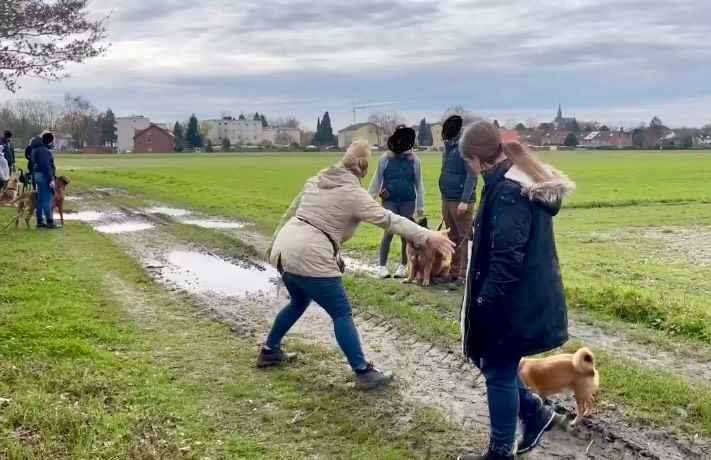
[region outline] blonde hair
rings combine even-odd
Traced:
[[[463,158],[470,160],[477,158],[485,163],[491,163],[502,153],[516,166],[533,179],[537,183],[553,180],[553,176],[547,169],[534,155],[518,142],[514,141],[501,142],[499,130],[496,126],[488,122],[478,122],[467,127],[462,135],[459,145],[460,152]]]
[[[356,139],[348,148],[341,162],[342,166],[357,175],[363,175],[366,170],[368,169],[369,159],[371,155],[371,145],[364,139]]]

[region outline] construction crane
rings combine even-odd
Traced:
[[[393,105],[397,103],[393,102],[378,102],[374,103],[370,102],[367,104],[360,105],[356,105],[355,102],[352,102],[352,110],[350,111],[353,115],[353,124],[356,124],[357,120],[357,111],[367,109],[378,107],[383,107]]]

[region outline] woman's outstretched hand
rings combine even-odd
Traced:
[[[456,247],[455,243],[450,240],[447,236],[441,233],[437,232],[431,232],[427,240],[427,244],[433,249],[445,256],[450,256],[453,254]]]

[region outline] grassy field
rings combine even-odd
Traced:
[[[672,233],[676,228],[709,227],[711,220],[711,152],[548,152],[542,158],[566,172],[576,181],[578,188],[556,221],[557,237],[566,285],[578,290],[573,305],[583,308],[617,301],[624,295],[643,296],[645,305],[654,305],[666,314],[644,318],[610,308],[593,308],[601,312],[644,323],[654,328],[711,342],[711,264],[690,263],[684,256],[684,248],[673,251],[663,239],[645,234],[650,228]],[[60,168],[71,175],[77,187],[98,186],[122,188],[147,198],[198,209],[204,212],[246,219],[256,223],[266,235],[271,233],[291,199],[299,192],[304,180],[322,168],[337,161],[339,156],[331,154],[284,154],[234,155],[69,156],[58,158]],[[427,191],[427,210],[435,222],[439,217],[439,195],[437,186],[440,159],[438,154],[423,154],[422,159]],[[381,234],[380,229],[365,225],[345,247],[374,261]],[[392,261],[396,260],[399,245],[393,245]]]
[[[414,420],[402,421],[388,403],[390,392],[363,394],[332,383],[342,377],[331,353],[293,340],[290,345],[313,358],[279,372],[259,372],[252,367],[256,349],[254,341],[231,334],[228,328],[198,315],[189,298],[171,296],[147,278],[142,269],[110,240],[77,223],[68,231],[52,233],[23,232],[23,237],[3,241],[5,253],[19,255],[0,259],[0,381],[0,459],[109,459],[208,458],[281,459],[329,458],[388,459],[447,458],[460,433],[427,410],[418,411]],[[0,209],[0,216],[4,221],[11,213]]]

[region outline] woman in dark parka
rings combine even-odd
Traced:
[[[542,436],[556,421],[556,414],[527,389],[518,376],[519,363],[523,357],[551,350],[564,344],[568,340],[566,304],[553,231],[553,217],[559,212],[563,197],[574,191],[574,184],[563,174],[541,163],[518,142],[501,142],[499,131],[493,124],[482,122],[467,127],[460,142],[460,152],[475,171],[483,175],[485,184],[475,226],[467,284],[462,311],[462,331],[463,351],[480,369],[486,380],[491,426],[490,449],[483,455],[465,455],[461,460],[486,460],[513,459],[514,454],[527,452],[537,446]],[[523,438],[516,444],[517,417],[521,419],[524,429]]]

